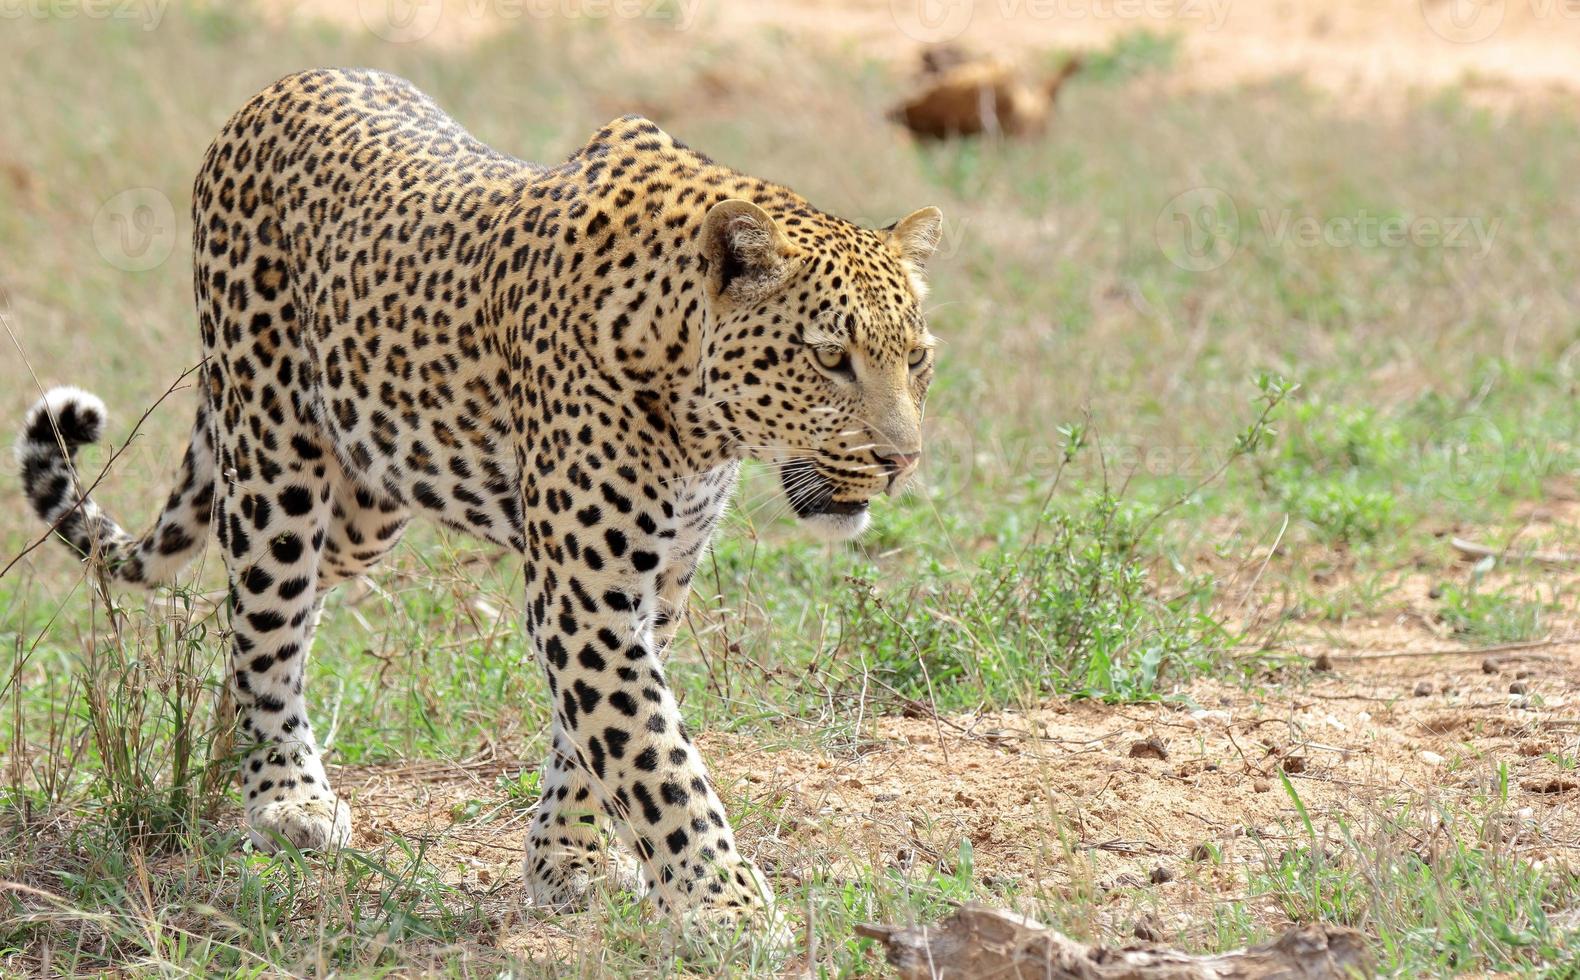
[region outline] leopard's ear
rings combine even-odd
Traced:
[[[754,203],[740,199],[729,199],[714,205],[705,216],[702,230],[704,255],[708,261],[710,293],[716,297],[744,303],[767,295],[785,283],[793,269],[794,250],[785,239],[770,215]]]
[[[923,269],[941,241],[943,226],[942,213],[938,207],[928,206],[913,212],[886,229],[887,240],[892,248],[919,272]]]

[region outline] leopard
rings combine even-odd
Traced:
[[[527,900],[550,909],[581,908],[620,852],[658,913],[751,915],[774,909],[773,889],[756,861],[742,850],[664,669],[696,573],[750,459],[775,475],[788,510],[811,534],[837,542],[863,534],[875,499],[899,493],[920,464],[924,405],[939,345],[921,310],[943,216],[931,206],[876,228],[821,212],[789,188],[714,163],[639,115],[613,119],[559,165],[530,164],[480,143],[409,81],[376,70],[320,68],[287,75],[238,109],[209,147],[192,187],[193,292],[203,351],[193,370],[197,409],[173,488],[149,531],[130,534],[98,505],[77,470],[78,450],[104,438],[109,413],[100,398],[69,385],[49,390],[28,410],[15,448],[30,509],[105,582],[140,587],[168,586],[212,538],[226,565],[224,660],[236,713],[239,801],[255,849],[331,850],[351,842],[351,806],[334,791],[307,709],[305,666],[328,592],[375,569],[416,517],[474,536],[519,556],[524,655],[542,667],[551,704],[539,799],[527,833],[523,878]]]

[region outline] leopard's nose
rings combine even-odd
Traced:
[[[880,458],[886,467],[889,474],[894,477],[905,476],[917,467],[921,456],[920,451],[914,452],[895,452],[880,454]]]

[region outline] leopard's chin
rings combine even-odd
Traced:
[[[836,487],[809,459],[801,458],[780,465],[780,476],[787,498],[796,517],[816,537],[830,541],[848,540],[861,534],[870,524],[869,504],[867,500],[844,501],[835,499]]]
[[[861,503],[859,509],[834,511],[806,515],[800,518],[801,524],[814,536],[822,540],[833,542],[849,540],[859,536],[870,525],[870,513],[866,503]]]

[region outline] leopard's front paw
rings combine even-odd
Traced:
[[[282,839],[300,850],[321,850],[345,845],[349,841],[351,830],[348,805],[331,795],[327,798],[276,801],[263,805],[248,814],[249,837],[255,847],[266,854],[278,851]]]
[[[714,864],[688,883],[683,897],[665,896],[662,889],[652,892],[658,910],[678,918],[687,933],[698,939],[730,940],[748,936],[776,947],[787,947],[795,941],[788,917],[776,901],[772,888],[756,865],[748,860],[739,860],[728,864]]]
[[[764,905],[733,907],[703,906],[682,916],[681,925],[690,940],[706,944],[737,943],[746,940],[779,950],[789,950],[797,944],[797,936],[789,914],[777,902]]]
[[[598,843],[579,850],[574,847],[536,847],[530,840],[524,866],[524,886],[528,903],[536,907],[558,911],[586,909],[592,891],[602,880],[615,889],[635,890],[639,885],[639,874],[635,860],[621,850]]]

